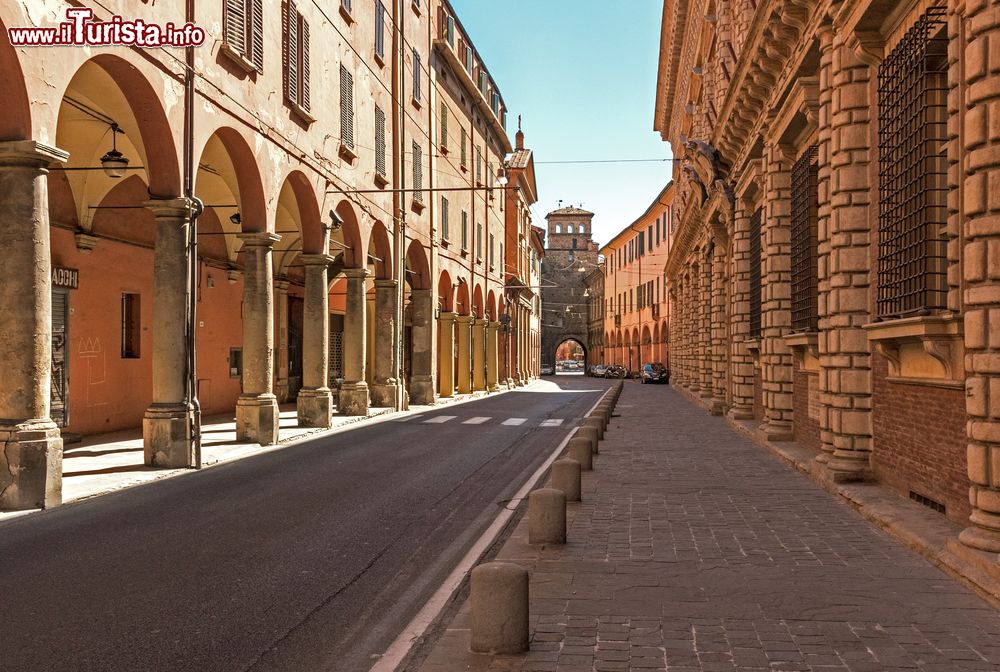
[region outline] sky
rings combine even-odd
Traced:
[[[513,144],[518,115],[522,115],[527,148],[533,149],[540,201],[533,209],[536,225],[545,226],[544,215],[560,206],[579,205],[594,213],[594,239],[603,244],[642,214],[670,179],[671,162],[568,164],[548,164],[544,162],[670,158],[669,145],[652,129],[653,120],[662,0],[451,0],[453,7],[501,91],[508,108],[508,130]]]

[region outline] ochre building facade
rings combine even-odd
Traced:
[[[535,197],[533,182],[508,171],[507,109],[495,81],[447,0],[382,0],[321,3],[269,0],[198,1],[189,17],[184,3],[88,2],[0,2],[0,84],[6,109],[0,120],[0,451],[0,509],[51,506],[61,502],[62,436],[143,427],[146,463],[157,468],[197,466],[200,414],[235,413],[239,439],[267,445],[278,441],[278,404],[295,402],[300,426],[329,427],[333,413],[364,416],[374,406],[399,408],[459,393],[497,389],[508,343],[529,359],[531,312],[511,321],[509,284],[537,285],[527,264],[504,265],[508,225],[520,227],[514,238],[520,252],[530,245],[523,215]],[[57,26],[77,5],[92,9],[96,22],[118,16],[157,25],[194,23],[209,34],[202,47],[152,49],[137,47],[11,47],[7,28]],[[530,154],[517,165],[520,175],[533,170]],[[513,382],[525,382],[535,373],[528,367]]]
[[[665,1],[654,126],[675,151],[675,240],[665,269],[670,285],[672,379],[688,392],[705,398],[712,411],[757,428],[761,438],[797,442],[814,451],[816,472],[834,481],[876,480],[966,527],[960,536],[963,547],[996,554],[1000,548],[1000,201],[996,196],[1000,175],[1000,4],[985,1],[869,0],[777,0],[770,2]]]

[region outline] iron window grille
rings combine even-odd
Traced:
[[[942,234],[946,219],[947,158],[945,149],[947,136],[947,11],[945,7],[931,7],[916,23],[878,68],[879,155],[879,216],[877,318],[888,319],[911,315],[923,315],[946,308],[947,271],[946,244]]]
[[[817,263],[818,233],[818,144],[807,149],[794,165],[792,171],[791,198],[791,306],[793,331],[808,332],[818,331],[818,267]]]
[[[749,253],[749,322],[750,326],[749,335],[751,339],[759,339],[761,335],[761,246],[762,208],[758,208],[751,217],[749,231],[750,246]]]

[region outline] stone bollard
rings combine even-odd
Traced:
[[[575,437],[581,437],[590,442],[594,454],[599,453],[599,436],[597,428],[588,424],[578,428],[575,434]]]
[[[570,439],[568,451],[568,456],[572,459],[579,463],[582,471],[593,471],[593,449],[589,439],[580,437]]]
[[[471,620],[471,650],[476,653],[495,654],[516,654],[527,650],[529,641],[528,618],[529,583],[527,570],[513,563],[493,562],[480,565],[472,570],[470,584]]]
[[[606,417],[602,415],[593,415],[585,418],[585,426],[592,426],[597,430],[598,440],[603,440],[606,426]]]
[[[551,474],[551,487],[564,492],[567,502],[579,502],[582,498],[581,475],[581,464],[576,460],[569,458],[563,458],[553,462]]]
[[[530,492],[528,499],[529,544],[566,544],[566,507],[567,497],[564,491],[553,488],[543,488]]]

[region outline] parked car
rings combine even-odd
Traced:
[[[590,371],[590,375],[594,377],[604,377],[607,369],[606,365],[600,364],[596,364],[591,367]]]
[[[555,373],[553,366],[548,364],[542,364],[540,368],[540,375],[545,376],[554,375]]]
[[[648,383],[669,383],[669,370],[661,363],[646,363],[642,368],[640,374],[640,380],[642,384]]]
[[[605,372],[605,378],[613,379],[614,378],[625,378],[627,375],[627,371],[624,366],[616,365],[612,365],[607,368]]]

